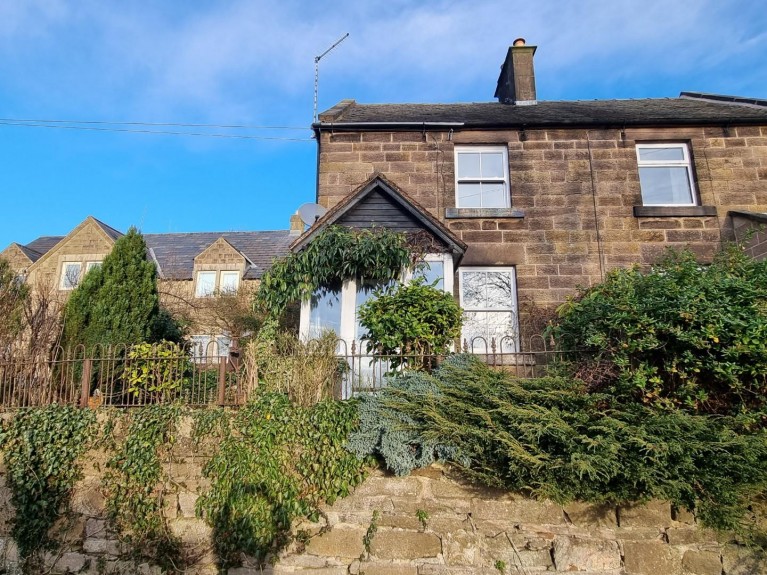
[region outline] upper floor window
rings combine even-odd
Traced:
[[[100,261],[90,261],[86,263],[86,273],[91,271],[91,270],[101,266],[102,262]]]
[[[236,293],[239,285],[240,273],[237,271],[222,271],[220,274],[219,291],[224,294],[231,295]]]
[[[78,286],[84,276],[93,269],[101,265],[102,261],[89,261],[85,262],[63,262],[62,267],[59,285],[59,289],[64,290],[71,290]]]
[[[636,148],[643,205],[648,206],[690,206],[697,205],[689,149],[687,143],[656,143],[654,144],[637,144]]]
[[[239,287],[240,271],[198,271],[196,277],[195,297],[207,297],[212,296],[218,293],[231,295],[236,293]]]
[[[455,146],[455,166],[456,208],[510,208],[510,196],[508,158],[508,150],[506,146]]]
[[[63,290],[72,290],[79,284],[80,280],[82,264],[81,262],[63,262],[62,267],[59,287]]]
[[[197,279],[195,293],[196,297],[206,297],[214,295],[216,284],[216,271],[201,271],[197,273]]]

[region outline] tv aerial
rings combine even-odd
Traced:
[[[327,212],[327,209],[320,205],[315,203],[305,203],[298,208],[297,213],[305,225],[310,227]]]
[[[314,58],[315,70],[314,93],[314,123],[316,123],[318,119],[317,106],[318,108],[318,93],[319,71],[319,61],[349,36],[349,33],[347,33],[339,39],[324,52]]]

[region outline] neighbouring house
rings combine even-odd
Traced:
[[[287,254],[289,245],[304,228],[293,220],[295,230],[148,234],[143,235],[148,249],[147,257],[156,264],[158,279],[158,289],[163,306],[186,323],[195,354],[200,356],[223,355],[227,353],[231,338],[241,336],[240,313],[246,313],[250,306],[250,296],[273,259]],[[61,306],[87,272],[102,261],[122,233],[90,216],[65,236],[44,236],[24,245],[13,243],[0,253],[0,258],[8,260],[13,269],[38,293],[45,292]]]
[[[515,350],[523,349],[538,310],[552,309],[581,287],[599,282],[612,267],[651,264],[668,247],[687,247],[706,260],[721,244],[767,218],[767,100],[684,92],[677,98],[575,101],[538,101],[532,57],[537,49],[518,39],[508,51],[494,92],[498,102],[443,104],[362,104],[346,99],[320,115],[313,127],[318,145],[317,202],[330,210],[291,246],[298,251],[325,225],[337,224],[360,228],[379,226],[430,234],[435,247],[431,269],[442,278],[440,285],[459,299],[466,313],[463,336],[471,349],[485,350],[492,339],[511,341]],[[301,331],[308,334],[330,326],[347,340],[360,337],[355,311],[371,290],[363,278],[352,278],[336,293],[319,295],[303,305]],[[758,227],[751,239],[754,255],[765,254],[765,235]]]

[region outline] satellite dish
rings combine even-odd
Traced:
[[[314,225],[317,219],[321,218],[327,211],[327,209],[320,205],[315,203],[307,203],[300,206],[297,213],[305,225],[310,226]]]

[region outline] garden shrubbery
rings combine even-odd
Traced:
[[[614,270],[603,283],[585,291],[561,308],[559,322],[549,329],[558,340],[567,342],[574,360],[550,371],[557,376],[522,381],[467,356],[453,356],[431,374],[404,374],[378,396],[360,401],[360,429],[351,435],[349,448],[359,456],[378,454],[389,468],[401,475],[438,457],[449,459],[471,479],[487,485],[522,491],[562,502],[573,500],[620,503],[659,497],[695,512],[705,525],[721,529],[742,530],[751,503],[764,493],[767,482],[767,431],[764,426],[767,391],[767,263],[751,261],[738,246],[726,246],[710,265],[699,264],[690,252],[671,252],[651,270]]]
[[[587,290],[560,308],[560,318],[553,330],[553,336],[581,354],[574,373],[589,383],[591,389],[657,406],[678,407],[698,413],[738,414],[763,412],[767,404],[767,261],[757,262],[746,255],[740,246],[733,244],[724,247],[710,265],[699,264],[690,251],[670,252],[647,273],[637,268],[613,270],[604,282]]]

